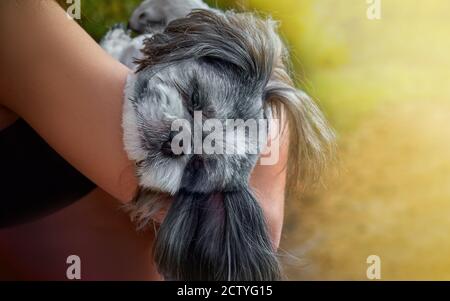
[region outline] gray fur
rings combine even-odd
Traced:
[[[139,33],[154,32],[163,31],[167,24],[176,19],[187,16],[193,9],[209,9],[207,5],[201,0],[145,0],[136,8],[129,20],[129,27]]]
[[[139,31],[151,31],[143,45],[137,47],[142,51],[134,62],[135,76],[130,77],[125,95],[124,114],[125,147],[131,159],[136,161],[140,190],[134,202],[128,207],[134,219],[142,226],[149,222],[156,213],[167,205],[167,195],[173,195],[173,202],[158,233],[155,245],[155,259],[160,271],[167,279],[182,280],[275,280],[281,278],[281,270],[269,238],[263,213],[249,187],[250,176],[259,155],[215,154],[185,154],[174,156],[165,153],[162,145],[170,139],[172,121],[183,118],[193,123],[192,112],[201,109],[205,119],[260,119],[272,116],[289,121],[291,150],[290,156],[303,167],[300,171],[295,169],[301,180],[318,179],[319,172],[324,168],[334,137],[321,113],[309,97],[295,89],[286,69],[287,51],[276,32],[276,23],[269,19],[264,20],[247,13],[221,12],[214,10],[197,10],[187,15],[190,9],[199,7],[200,1],[167,1],[149,0],[142,3],[130,20],[131,27]],[[151,20],[149,27],[139,23],[136,18],[144,11]],[[158,22],[153,20],[164,20],[163,30],[150,29]],[[115,55],[126,62],[126,56]],[[106,37],[102,44],[111,44]]]

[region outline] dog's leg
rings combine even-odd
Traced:
[[[123,24],[116,24],[110,29],[100,42],[100,46],[107,52],[116,59],[120,61],[120,59],[125,48],[128,47],[132,40],[128,32]]]
[[[129,27],[139,33],[150,32],[160,32],[173,20],[187,16],[193,9],[210,9],[208,5],[201,0],[144,0],[136,9],[133,13],[129,21]]]

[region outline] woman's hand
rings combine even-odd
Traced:
[[[289,134],[287,126],[269,136],[277,139],[276,142],[269,140],[269,143],[274,143],[275,147],[278,147],[278,159],[273,165],[262,165],[260,161],[253,171],[251,176],[250,183],[263,210],[271,239],[275,249],[278,249],[280,243],[284,216],[285,192],[288,156]]]

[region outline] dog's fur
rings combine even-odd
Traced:
[[[192,111],[202,110],[205,118],[250,120],[274,117],[288,119],[290,138],[290,160],[300,161],[301,168],[292,170],[304,181],[310,174],[314,180],[325,164],[333,136],[317,106],[303,93],[294,88],[285,66],[287,52],[276,31],[276,23],[269,19],[261,19],[249,13],[222,12],[210,9],[201,1],[147,0],[135,11],[130,21],[131,27],[143,34],[132,40],[124,28],[115,27],[102,42],[102,47],[137,72],[129,77],[125,94],[123,123],[125,147],[130,158],[135,161],[141,188],[130,208],[133,218],[143,227],[167,204],[168,195],[173,195],[173,202],[157,234],[154,256],[160,272],[166,279],[183,280],[276,280],[281,278],[280,266],[270,240],[262,211],[249,186],[249,177],[258,159],[258,155],[246,154],[184,154],[180,156],[167,156],[160,147],[170,139],[172,120],[183,119],[193,122]],[[137,59],[131,60],[130,55]]]

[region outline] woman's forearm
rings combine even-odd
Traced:
[[[0,15],[0,37],[2,41],[0,52],[0,74],[1,92],[0,102],[23,118],[59,153],[69,162],[98,185],[121,201],[129,201],[133,196],[136,186],[133,163],[129,161],[123,148],[121,123],[123,89],[129,70],[104,52],[74,21],[68,19],[64,11],[53,1],[13,1],[5,0]]]

